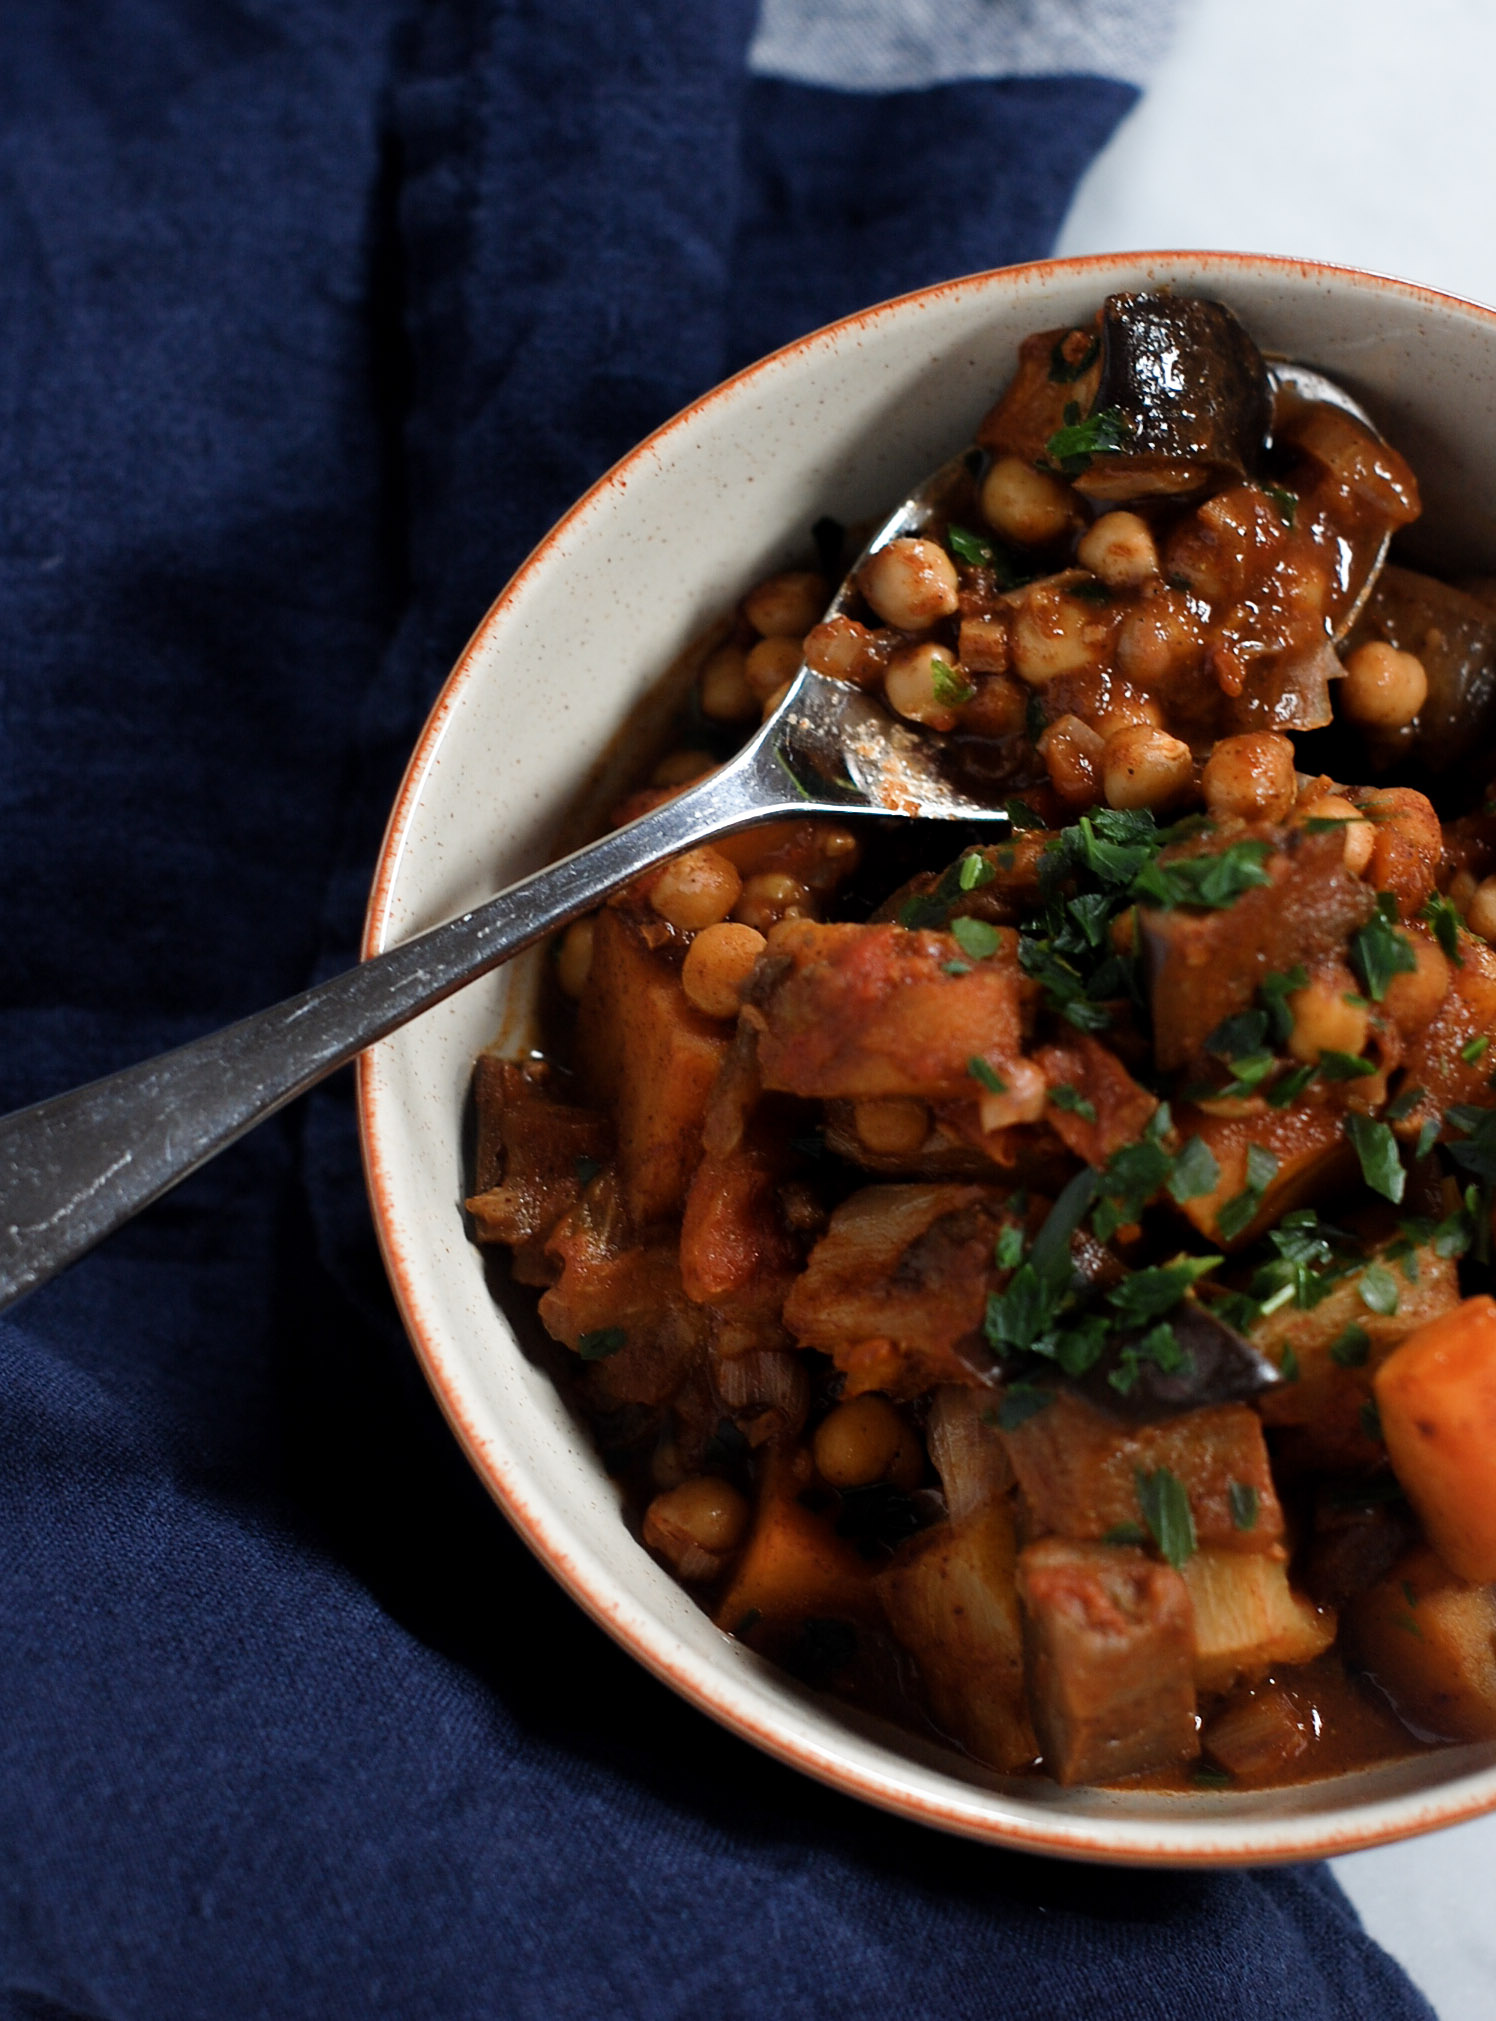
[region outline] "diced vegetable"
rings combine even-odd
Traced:
[[[973,1755],[996,1769],[1014,1770],[1032,1761],[1038,1749],[1025,1697],[1022,1630],[1015,1584],[1016,1547],[1011,1510],[998,1501],[956,1521],[936,1525],[906,1542],[876,1582],[894,1636],[916,1659],[936,1720]]]
[[[1112,1051],[1088,1034],[1078,1034],[1037,1050],[1034,1056],[1049,1085],[1049,1125],[1071,1152],[1094,1166],[1102,1166],[1116,1152],[1141,1137],[1158,1108],[1158,1100],[1137,1082]]]
[[[619,911],[605,907],[596,920],[591,967],[578,1018],[578,1054],[588,1081],[613,1107],[617,1125],[618,1165],[628,1212],[643,1225],[680,1211],[701,1150],[702,1126],[713,1085],[728,1049],[728,1028],[690,1006],[675,969],[648,948],[637,926]]]
[[[1489,1046],[1477,1048],[1476,1042],[1496,1034],[1496,952],[1474,935],[1464,934],[1459,943],[1463,964],[1452,969],[1449,988],[1435,1017],[1409,1045],[1404,1061],[1403,1087],[1423,1092],[1398,1120],[1399,1134],[1416,1140],[1427,1123],[1448,1136],[1444,1114],[1457,1105],[1493,1106],[1490,1076],[1496,1061],[1486,1059]]]
[[[1154,1424],[1126,1426],[1070,1393],[1060,1392],[1019,1426],[1002,1434],[1034,1528],[1078,1540],[1101,1540],[1113,1531],[1136,1530],[1144,1520],[1137,1479],[1166,1469],[1184,1487],[1200,1544],[1240,1553],[1272,1553],[1283,1535],[1283,1522],[1259,1419],[1247,1405],[1233,1404],[1190,1412]],[[1242,1528],[1233,1509],[1232,1486],[1256,1495],[1252,1527]]]
[[[1199,1551],[1180,1567],[1193,1605],[1196,1688],[1204,1692],[1223,1691],[1243,1677],[1264,1675],[1276,1665],[1306,1663],[1327,1649],[1335,1637],[1336,1617],[1290,1590],[1286,1565],[1281,1558],[1207,1548]]]
[[[475,1239],[482,1244],[506,1243],[514,1249],[514,1273],[521,1283],[549,1285],[556,1272],[543,1250],[547,1235],[612,1153],[612,1128],[606,1115],[557,1102],[535,1070],[487,1055],[480,1057],[473,1081],[479,1132],[475,1171],[479,1189],[465,1204],[473,1218]]]
[[[1342,1619],[1348,1651],[1369,1670],[1403,1716],[1426,1734],[1453,1740],[1496,1739],[1496,1593],[1489,1584],[1468,1584],[1454,1577],[1431,1548],[1418,1547],[1402,1556],[1380,1582],[1348,1606]]]
[[[1198,1754],[1189,1594],[1179,1573],[1130,1547],[1087,1545],[1048,1539],[1025,1548],[1018,1559],[1018,1591],[1022,1602],[1029,1700],[1048,1768],[1062,1784],[1109,1781],[1141,1769],[1188,1762]]]
[[[732,1633],[753,1633],[756,1641],[782,1647],[790,1632],[809,1620],[868,1621],[879,1612],[869,1567],[851,1543],[837,1535],[831,1516],[807,1507],[798,1497],[805,1484],[788,1457],[771,1449],[763,1473],[751,1530],[728,1589],[715,1610],[716,1624]]]
[[[989,1394],[979,1389],[948,1385],[934,1389],[926,1432],[929,1453],[939,1475],[949,1514],[955,1523],[992,1504],[1008,1492],[1013,1483],[1012,1467],[997,1428],[997,1412]]]
[[[1355,1169],[1355,1154],[1343,1130],[1339,1113],[1327,1108],[1292,1107],[1228,1118],[1181,1106],[1176,1116],[1180,1130],[1203,1140],[1216,1161],[1218,1176],[1211,1190],[1181,1202],[1181,1211],[1202,1235],[1226,1248],[1248,1247],[1262,1231],[1292,1209],[1321,1198]]]
[[[1479,1295],[1412,1332],[1378,1371],[1374,1385],[1383,1436],[1395,1471],[1436,1550],[1458,1577],[1496,1581],[1496,1300]]]
[[[1205,1752],[1236,1778],[1264,1780],[1303,1755],[1311,1745],[1309,1722],[1283,1690],[1268,1682],[1241,1693],[1206,1725],[1202,1736]]]

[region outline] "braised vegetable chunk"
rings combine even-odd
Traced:
[[[1030,1699],[1045,1761],[1058,1781],[1065,1784],[1113,1780],[1142,1768],[1185,1763],[1197,1756],[1192,1617],[1188,1591],[1179,1573],[1131,1548],[1075,1544],[1052,1539],[1025,1548],[1018,1559],[1018,1589],[1023,1607]]]
[[[825,617],[837,528],[724,616],[669,749],[616,809],[620,822],[684,789],[780,706],[802,663],[883,705],[994,818],[969,824],[785,819],[696,848],[646,873],[561,934],[544,986],[542,1058],[478,1061],[471,1231],[535,1287],[560,1380],[594,1431],[642,1544],[729,1633],[811,1686],[902,1722],[999,1773],[1182,1790],[1306,1781],[1455,1739],[1496,1738],[1496,823],[1496,572],[1454,587],[1385,559],[1420,510],[1417,480],[1374,423],[1299,366],[1270,365],[1224,304],[1143,291],[1026,339],[970,454],[946,466],[917,527],[861,556]]]
[[[1347,1609],[1346,1626],[1350,1647],[1407,1720],[1424,1733],[1451,1740],[1496,1739],[1496,1591],[1488,1584],[1469,1584],[1457,1579],[1431,1550],[1421,1546],[1398,1560],[1383,1579]]]
[[[1007,1507],[997,1503],[957,1521],[939,1524],[908,1541],[878,1578],[879,1592],[895,1637],[916,1658],[937,1722],[978,1759],[1002,1771],[1028,1766],[1038,1752],[1024,1687],[1023,1629],[1015,1584],[1017,1553],[1012,1516]]]

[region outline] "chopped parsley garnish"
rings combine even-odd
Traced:
[[[967,1072],[988,1092],[995,1095],[1007,1094],[1008,1086],[986,1059],[974,1055],[969,1058],[967,1064]]]
[[[1022,1260],[1024,1248],[1024,1233],[1021,1227],[1013,1223],[1007,1223],[1000,1230],[994,1243],[994,1260],[998,1268],[1008,1271],[1015,1269]]]
[[[1147,1533],[1141,1524],[1123,1521],[1108,1528],[1102,1535],[1100,1541],[1105,1544],[1116,1546],[1140,1546],[1147,1542]]]
[[[1094,1104],[1080,1095],[1071,1084],[1061,1083],[1049,1087],[1048,1098],[1053,1105],[1063,1111],[1077,1115],[1082,1121],[1093,1124],[1097,1121],[1097,1113]]]
[[[1033,1384],[1020,1382],[1011,1385],[1005,1390],[998,1414],[998,1425],[1002,1431],[1014,1432],[1054,1402],[1056,1391]]]
[[[948,930],[966,955],[973,960],[981,960],[993,956],[1003,944],[1002,933],[988,922],[963,915],[950,920]]]
[[[1380,1003],[1395,974],[1415,972],[1418,965],[1412,942],[1397,926],[1397,902],[1394,894],[1383,892],[1377,897],[1377,912],[1352,938],[1350,946],[1351,963],[1371,1000]]]
[[[1264,493],[1275,506],[1284,525],[1291,530],[1294,526],[1298,501],[1297,495],[1290,490],[1272,484],[1264,483],[1261,487]]]
[[[1368,1438],[1378,1443],[1384,1443],[1384,1439],[1379,1412],[1374,1399],[1368,1398],[1361,1406],[1359,1414],[1360,1427]]]
[[[967,892],[984,887],[994,880],[996,872],[991,863],[979,852],[973,851],[960,859],[957,882],[960,891]]]
[[[1171,1127],[1167,1105],[1161,1105],[1149,1122],[1143,1135],[1134,1143],[1122,1146],[1111,1155],[1097,1183],[1101,1197],[1090,1223],[1099,1240],[1108,1241],[1121,1228],[1137,1224],[1145,1207],[1169,1181],[1177,1166],[1161,1140]]]
[[[1067,477],[1076,475],[1087,468],[1093,456],[1123,452],[1131,445],[1132,429],[1124,416],[1116,408],[1096,408],[1083,417],[1078,402],[1069,402],[1063,410],[1063,426],[1048,438],[1044,453]]]
[[[1355,1368],[1364,1366],[1368,1358],[1370,1347],[1370,1338],[1365,1329],[1355,1322],[1350,1322],[1331,1344],[1329,1350],[1330,1358],[1340,1367]]]
[[[1135,1473],[1135,1488],[1144,1523],[1165,1560],[1177,1570],[1193,1555],[1197,1547],[1196,1531],[1187,1491],[1176,1475],[1169,1468],[1160,1468],[1150,1473],[1138,1468]]]
[[[1233,1480],[1228,1481],[1228,1497],[1234,1527],[1239,1531],[1249,1532],[1256,1528],[1259,1509],[1258,1489],[1254,1485]]]
[[[1459,1048],[1459,1057],[1464,1063],[1473,1065],[1478,1062],[1487,1050],[1489,1043],[1488,1036],[1481,1034],[1473,1037]]]
[[[1173,1374],[1189,1365],[1192,1358],[1180,1344],[1171,1323],[1163,1320],[1134,1342],[1124,1345],[1119,1353],[1116,1366],[1108,1374],[1108,1383],[1122,1395],[1129,1394],[1136,1384],[1144,1362],[1150,1362],[1166,1375]]]
[[[579,1183],[585,1188],[603,1169],[602,1161],[583,1155],[576,1158],[574,1162],[575,1175]]]
[[[956,667],[937,655],[932,655],[930,662],[931,687],[935,701],[943,708],[959,708],[972,699],[976,692],[975,685],[964,679]]]
[[[624,1329],[614,1326],[583,1333],[579,1338],[577,1351],[582,1360],[591,1361],[606,1359],[620,1352],[627,1345],[627,1335]]]
[[[1391,1128],[1384,1122],[1375,1121],[1358,1114],[1349,1114],[1344,1121],[1344,1128],[1359,1158],[1363,1178],[1371,1189],[1395,1204],[1402,1200],[1406,1185],[1406,1173],[1402,1165],[1396,1139]]]
[[[1250,1144],[1246,1153],[1245,1187],[1221,1206],[1215,1217],[1220,1238],[1229,1242],[1241,1235],[1257,1215],[1266,1191],[1278,1173],[1278,1161],[1274,1154],[1257,1144]]]
[[[1396,1279],[1384,1265],[1374,1262],[1362,1272],[1357,1289],[1363,1304],[1371,1311],[1381,1316],[1394,1316],[1398,1309],[1400,1296]]]
[[[940,964],[942,974],[953,977],[968,975],[973,972],[970,964],[962,961],[953,959]]]
[[[1023,800],[1015,798],[1011,798],[1004,803],[1003,809],[1011,827],[1021,831],[1043,830],[1046,824]]]
[[[1437,1119],[1430,1117],[1421,1125],[1414,1149],[1414,1161],[1419,1162],[1429,1155],[1440,1134],[1440,1127]]]
[[[1384,1112],[1385,1119],[1393,1124],[1406,1119],[1425,1097],[1426,1090],[1421,1087],[1408,1087],[1401,1091],[1395,1100],[1388,1104]]]
[[[1268,842],[1250,839],[1230,844],[1220,852],[1165,862],[1151,861],[1137,876],[1134,889],[1138,897],[1165,910],[1185,906],[1207,909],[1226,909],[1248,890],[1268,885],[1272,881],[1264,865],[1271,852]]]
[[[1259,1052],[1262,1048],[1268,1031],[1268,1013],[1251,1009],[1225,1020],[1208,1035],[1204,1043],[1206,1051],[1216,1057],[1229,1061]]]
[[[1363,1057],[1332,1049],[1327,1049],[1320,1052],[1318,1066],[1325,1078],[1332,1081],[1344,1081],[1356,1078],[1374,1076],[1378,1070],[1374,1062]]]
[[[1301,964],[1286,972],[1270,972],[1261,982],[1258,993],[1265,1005],[1272,1037],[1278,1045],[1286,1044],[1292,1033],[1293,1018],[1286,1001],[1289,995],[1305,988],[1308,982],[1307,971]]]
[[[963,525],[952,523],[947,527],[947,538],[950,549],[957,558],[973,566],[982,567],[991,567],[996,559],[994,547],[989,540]]]
[[[1420,917],[1431,929],[1442,952],[1455,966],[1463,966],[1464,958],[1460,946],[1461,919],[1458,910],[1447,896],[1435,892],[1422,909]]]
[[[1136,1325],[1159,1319],[1176,1308],[1200,1279],[1220,1265],[1220,1257],[1181,1257],[1171,1264],[1134,1271],[1107,1294],[1107,1301],[1125,1323]]]
[[[1291,1343],[1285,1342],[1281,1344],[1280,1371],[1284,1380],[1291,1383],[1299,1381],[1301,1372],[1298,1356]]]
[[[1219,1162],[1203,1138],[1192,1136],[1175,1159],[1168,1181],[1168,1190],[1175,1201],[1181,1205],[1193,1199],[1206,1196],[1214,1192],[1220,1181]]]
[[[1306,1063],[1295,1067],[1275,1081],[1265,1092],[1265,1098],[1270,1106],[1277,1108],[1287,1107],[1303,1092],[1318,1070],[1314,1063]]]

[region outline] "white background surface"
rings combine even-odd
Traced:
[[[1145,248],[1203,248],[1281,253],[1367,267],[1496,305],[1496,0],[1180,0],[1179,32],[1146,97],[1087,175],[1060,238],[1061,254]],[[1370,1930],[1407,1968],[1446,2021],[1496,2021],[1496,1817],[1333,1863]]]

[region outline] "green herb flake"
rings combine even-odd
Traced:
[[[1481,1034],[1473,1037],[1459,1048],[1459,1057],[1464,1063],[1472,1065],[1478,1062],[1486,1052],[1489,1044],[1488,1036]]]
[[[1368,1438],[1377,1443],[1384,1443],[1380,1416],[1375,1400],[1369,1398],[1362,1404],[1358,1416],[1361,1430]]]
[[[1141,1524],[1130,1522],[1122,1522],[1112,1526],[1102,1534],[1100,1541],[1105,1544],[1117,1546],[1141,1546],[1147,1542],[1147,1533]]]
[[[575,1175],[580,1185],[587,1187],[604,1168],[602,1161],[583,1155],[576,1158],[574,1162]]]
[[[1260,1194],[1266,1191],[1276,1177],[1279,1169],[1279,1162],[1275,1155],[1260,1145],[1253,1143],[1248,1146],[1246,1161],[1247,1185]]]
[[[1003,810],[1011,827],[1020,831],[1042,831],[1047,824],[1021,799],[1011,798],[1004,803]]]
[[[1381,1316],[1391,1316],[1397,1313],[1400,1300],[1399,1287],[1390,1270],[1380,1263],[1373,1263],[1362,1272],[1358,1285],[1358,1292],[1363,1304],[1371,1311]]]
[[[1359,1158],[1363,1178],[1370,1189],[1395,1204],[1402,1200],[1406,1185],[1406,1173],[1402,1165],[1395,1136],[1388,1124],[1351,1113],[1344,1120],[1344,1128]]]
[[[1234,1527],[1240,1532],[1249,1532],[1256,1528],[1259,1510],[1259,1497],[1257,1488],[1253,1484],[1240,1482],[1233,1479],[1228,1482],[1228,1498]]]
[[[1220,1169],[1218,1161],[1205,1140],[1198,1136],[1192,1136],[1175,1159],[1167,1188],[1175,1202],[1182,1205],[1190,1200],[1206,1196],[1214,1192],[1220,1181]]]
[[[1365,1365],[1370,1351],[1370,1338],[1365,1329],[1355,1322],[1350,1322],[1329,1348],[1330,1358],[1339,1366],[1346,1368],[1357,1368]]]
[[[627,1345],[627,1335],[624,1329],[614,1326],[583,1333],[579,1338],[577,1351],[582,1360],[593,1361],[606,1359],[620,1352]]]
[[[988,1092],[995,1095],[1007,1094],[1008,1085],[988,1062],[979,1056],[971,1056],[967,1063],[967,1072]]]
[[[1171,1264],[1134,1271],[1107,1293],[1107,1301],[1124,1324],[1144,1325],[1162,1318],[1177,1307],[1201,1278],[1218,1267],[1222,1259],[1218,1257],[1181,1257]]]
[[[998,1268],[1007,1271],[1015,1270],[1022,1260],[1025,1243],[1023,1228],[1010,1222],[1000,1229],[994,1244],[994,1260]]]
[[[930,662],[931,689],[935,700],[942,708],[957,709],[972,700],[976,692],[975,685],[964,678],[958,668],[936,655],[932,655]]]
[[[1405,1120],[1425,1097],[1426,1091],[1421,1087],[1408,1087],[1401,1091],[1394,1101],[1388,1104],[1384,1112],[1384,1118],[1390,1123],[1397,1123]]]
[[[977,567],[991,567],[997,558],[991,542],[976,532],[962,525],[951,523],[947,529],[947,540],[951,551],[960,560]]]
[[[957,881],[961,892],[968,892],[984,887],[994,881],[996,873],[993,867],[981,853],[974,851],[964,856],[960,861]]]
[[[1048,1091],[1048,1101],[1063,1111],[1077,1115],[1083,1121],[1094,1125],[1097,1119],[1097,1113],[1094,1104],[1080,1095],[1070,1083],[1060,1083],[1050,1087]]]
[[[973,971],[970,963],[953,959],[940,964],[941,973],[947,976],[956,977],[970,975]]]
[[[1290,529],[1294,528],[1298,501],[1297,495],[1291,490],[1265,482],[1261,487],[1264,493],[1276,508],[1284,526]]]
[[[1291,1383],[1299,1381],[1301,1374],[1301,1366],[1296,1351],[1290,1343],[1284,1341],[1281,1345],[1280,1371],[1284,1380]]]
[[[1079,403],[1071,402],[1065,406],[1062,427],[1049,437],[1045,446],[1045,456],[1067,476],[1077,475],[1089,465],[1092,457],[1123,452],[1131,445],[1132,427],[1116,408],[1096,408],[1082,418]]]
[[[948,930],[963,952],[974,961],[990,958],[1003,946],[1003,935],[988,922],[964,915],[951,919]]]
[[[1325,1049],[1319,1054],[1318,1065],[1325,1078],[1330,1081],[1346,1081],[1357,1078],[1374,1076],[1378,1070],[1373,1061],[1333,1049]]]
[[[1378,895],[1376,915],[1352,937],[1350,948],[1351,963],[1367,993],[1374,1002],[1381,1002],[1395,974],[1416,972],[1417,958],[1411,941],[1397,926],[1397,903],[1392,893]]]
[[[1194,1787],[1204,1790],[1224,1790],[1234,1786],[1234,1777],[1227,1771],[1208,1768],[1197,1768],[1192,1772],[1191,1781]]]
[[[1135,896],[1164,910],[1186,907],[1225,910],[1247,891],[1268,885],[1272,881],[1264,865],[1271,852],[1268,842],[1247,838],[1218,852],[1167,862],[1151,861],[1138,873],[1134,886]]]
[[[1270,1106],[1276,1108],[1285,1108],[1298,1098],[1318,1071],[1317,1066],[1311,1062],[1294,1067],[1275,1081],[1265,1092],[1265,1098]]]
[[[1464,966],[1464,959],[1460,944],[1461,920],[1458,910],[1447,896],[1435,892],[1422,909],[1420,917],[1431,929],[1442,952],[1456,966]]]
[[[1301,965],[1296,965],[1288,972],[1269,972],[1260,984],[1258,993],[1264,1004],[1268,1020],[1268,1027],[1276,1044],[1285,1045],[1292,1033],[1293,1018],[1286,1001],[1289,995],[1305,988],[1308,982],[1307,970]]]
[[[1100,352],[1100,338],[1094,331],[1087,333],[1077,330],[1068,332],[1057,340],[1051,351],[1048,376],[1051,383],[1072,384],[1082,378],[1095,362]],[[1084,341],[1078,355],[1072,358],[1066,351],[1076,337],[1083,337]]]
[[[1015,1382],[1005,1391],[999,1411],[998,1422],[1000,1430],[1013,1433],[1054,1402],[1056,1392],[1033,1384]]]
[[[1437,1118],[1427,1118],[1421,1127],[1414,1148],[1414,1162],[1420,1162],[1429,1155],[1438,1139],[1440,1132],[1440,1126]]]
[[[1196,1530],[1187,1492],[1182,1482],[1167,1467],[1150,1472],[1135,1470],[1135,1487],[1144,1523],[1165,1560],[1177,1570],[1193,1555],[1197,1547]]]

